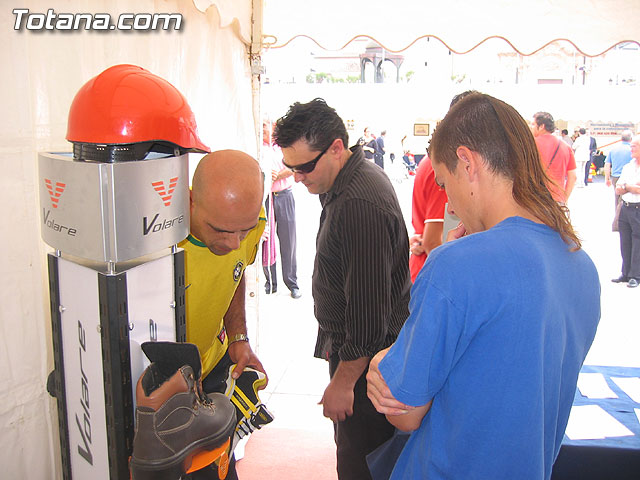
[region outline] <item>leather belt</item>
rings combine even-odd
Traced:
[[[290,187],[288,188],[287,188],[277,192],[273,192],[272,191],[273,195],[277,196],[282,194],[289,193],[291,191],[291,187]]]

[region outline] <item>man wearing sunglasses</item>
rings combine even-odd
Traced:
[[[277,121],[273,139],[282,149],[285,165],[293,171],[295,181],[303,183],[312,194],[319,194],[323,208],[316,243],[317,249],[312,282],[312,291],[319,328],[315,356],[329,361],[330,381],[321,400],[325,416],[334,421],[338,477],[342,479],[371,479],[365,456],[392,436],[394,429],[383,416],[376,412],[366,394],[365,374],[371,357],[380,349],[393,344],[408,314],[408,305],[411,282],[409,276],[407,231],[397,198],[388,177],[380,168],[365,160],[361,145],[348,148],[348,136],[342,118],[320,98],[305,104],[294,103],[285,116]]]

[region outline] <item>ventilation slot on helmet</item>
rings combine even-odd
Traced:
[[[92,161],[96,161],[104,163],[112,163],[144,160],[147,155],[151,152],[161,153],[170,155],[179,156],[193,150],[183,148],[169,142],[143,142],[128,144],[121,144],[113,145],[101,144],[81,143],[73,142],[73,155],[76,160]]]

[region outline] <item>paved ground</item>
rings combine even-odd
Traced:
[[[277,418],[268,428],[300,430],[317,433],[317,442],[324,444],[332,441],[332,423],[322,416],[322,409],[317,404],[328,381],[328,368],[325,361],[312,358],[317,326],[314,317],[310,286],[315,250],[315,238],[320,210],[318,198],[309,194],[303,186],[296,184],[294,190],[297,206],[298,230],[298,275],[303,297],[297,300],[291,298],[280,280],[279,291],[274,295],[264,295],[262,288],[259,300],[260,320],[256,331],[250,332],[257,341],[257,349],[270,378],[269,386],[260,396]],[[610,231],[613,214],[613,191],[604,185],[602,177],[597,177],[596,183],[574,191],[569,203],[573,223],[583,241],[583,246],[595,263],[600,275],[601,287],[602,317],[594,343],[586,361],[590,365],[612,365],[640,367],[640,288],[630,289],[624,284],[613,284],[610,279],[619,276],[621,263],[618,234]],[[397,170],[389,172],[407,219],[409,218],[413,177],[404,178]],[[254,435],[249,442],[260,442],[260,435]],[[598,292],[584,292],[584,295],[598,295]]]

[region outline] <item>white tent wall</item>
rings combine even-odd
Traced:
[[[168,80],[185,95],[196,116],[201,139],[212,149],[235,148],[257,155],[252,83],[247,47],[251,38],[251,1],[142,0],[138,1],[18,1],[4,7],[0,17],[0,58],[3,74],[0,97],[3,113],[0,123],[0,202],[4,205],[1,236],[0,321],[0,462],[3,478],[62,479],[59,454],[56,404],[45,391],[46,377],[53,367],[46,256],[48,249],[40,239],[40,220],[37,187],[37,151],[70,151],[72,145],[65,140],[68,110],[74,95],[84,83],[111,65],[125,63],[138,65]],[[32,13],[46,14],[49,8],[58,13],[110,13],[113,19],[122,13],[180,13],[183,19],[180,30],[144,32],[40,31],[14,30],[15,19],[13,8],[27,8]]]

